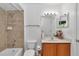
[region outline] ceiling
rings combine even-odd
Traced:
[[[22,10],[21,6],[19,4],[15,3],[0,3],[0,8],[4,9],[5,10]]]

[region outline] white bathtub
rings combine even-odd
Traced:
[[[22,56],[23,54],[23,48],[8,48],[6,49],[1,52],[0,51],[0,56]]]

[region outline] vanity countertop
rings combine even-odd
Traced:
[[[63,39],[46,39],[42,40],[42,43],[71,43],[71,41]]]

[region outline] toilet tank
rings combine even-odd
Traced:
[[[37,44],[36,45],[37,42],[33,40],[34,41],[27,41],[26,44],[26,48],[24,49],[35,49]]]

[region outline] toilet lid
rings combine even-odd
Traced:
[[[24,56],[34,56],[35,55],[35,51],[31,49],[30,50],[26,50],[24,54]]]

